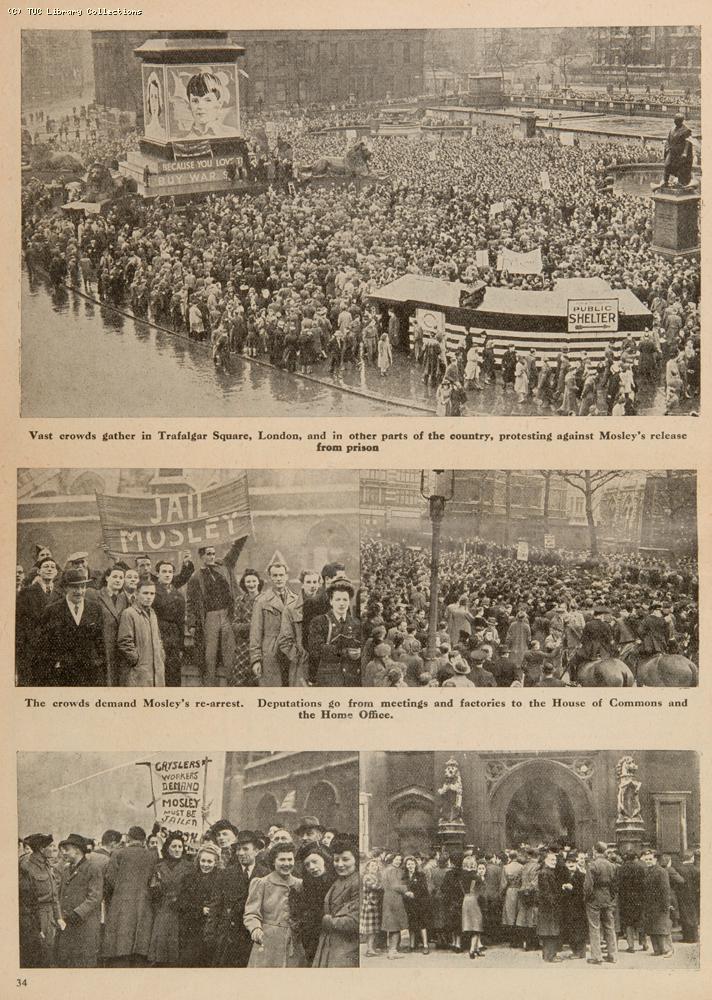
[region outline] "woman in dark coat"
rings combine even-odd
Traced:
[[[176,967],[181,965],[179,937],[179,917],[178,900],[181,894],[184,882],[191,872],[191,863],[185,856],[185,841],[182,833],[170,833],[163,846],[162,855],[149,885],[154,903],[155,913],[148,955],[150,965]]]
[[[588,927],[584,896],[584,873],[579,869],[577,864],[578,856],[576,852],[570,852],[566,858],[566,873],[563,877],[564,881],[561,887],[561,910],[560,914],[561,934],[561,943],[568,943],[574,958],[585,958]]]
[[[561,961],[558,955],[560,943],[561,919],[561,879],[557,867],[557,852],[550,850],[545,854],[538,878],[538,903],[537,932],[542,945],[543,960],[549,963]]]
[[[312,967],[320,936],[324,911],[324,899],[336,878],[330,855],[313,843],[300,857],[302,872],[302,889],[299,895],[299,905],[301,936],[307,966]]]
[[[462,907],[465,891],[463,884],[462,874],[463,855],[454,853],[451,857],[451,867],[444,876],[441,887],[441,895],[443,902],[445,923],[444,928],[449,940],[451,948],[456,952],[461,952],[462,912]]]
[[[232,673],[229,682],[229,686],[258,686],[258,681],[253,672],[250,661],[250,652],[249,639],[253,608],[256,599],[263,589],[263,582],[256,569],[246,568],[238,584],[240,593],[235,602],[232,621],[232,627],[235,638],[235,654]]]
[[[417,939],[419,934],[421,940],[423,955],[429,954],[428,939],[428,934],[432,924],[432,913],[430,895],[425,875],[419,868],[416,858],[411,856],[405,859],[404,866],[404,882],[412,897],[406,897],[405,903],[410,941],[410,950],[415,951],[417,947]]]
[[[210,902],[215,890],[218,873],[218,865],[220,858],[220,849],[212,843],[206,843],[199,849],[194,866],[183,881],[177,901],[179,922],[178,930],[180,962],[181,967],[210,967],[212,963],[212,949],[205,940],[205,931],[210,909]]]

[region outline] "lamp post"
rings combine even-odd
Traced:
[[[455,471],[435,470],[426,472],[424,469],[421,473],[421,496],[428,502],[431,525],[431,561],[428,639],[425,660],[428,665],[436,658],[436,636],[438,624],[438,600],[440,544],[441,527],[444,516],[446,503],[453,499],[455,482]]]

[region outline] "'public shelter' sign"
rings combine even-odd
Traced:
[[[602,298],[598,299],[569,299],[567,308],[568,322],[568,332],[589,332],[593,333],[608,332],[617,332],[619,319],[619,300],[615,298]]]

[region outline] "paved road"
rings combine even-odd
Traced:
[[[531,969],[546,968],[540,952],[528,952],[503,946],[495,946],[488,949],[485,955],[475,960],[470,960],[467,954],[455,954],[451,952],[432,950],[427,957],[420,953],[403,954],[401,959],[393,961],[386,958],[385,953],[369,959],[365,957],[365,947],[361,947],[361,967],[368,968],[388,967],[398,969],[418,969],[470,967],[474,970],[497,968]],[[567,958],[555,967],[565,973],[573,971],[579,974],[583,969],[603,976],[611,970],[636,969],[667,972],[673,969],[697,969],[699,965],[699,945],[675,943],[675,955],[669,959],[653,956],[652,952],[638,951],[632,954],[619,951],[618,962],[615,966],[605,963],[601,966],[589,966],[585,960],[575,960]],[[562,954],[569,955],[568,949]]]

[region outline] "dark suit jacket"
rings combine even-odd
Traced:
[[[244,911],[249,891],[250,882],[269,874],[269,867],[257,860],[248,880],[240,864],[236,862],[219,872],[213,897],[210,903],[205,932],[206,941],[215,947],[213,958],[216,967],[247,967],[252,945],[251,936],[243,922]]]
[[[38,683],[47,686],[105,686],[104,635],[102,613],[97,602],[90,603],[85,600],[81,622],[76,624],[65,599],[48,604],[43,613],[35,663]]]
[[[16,600],[16,671],[19,685],[31,685],[36,683],[34,664],[43,611],[51,601],[52,594],[46,594],[42,585],[33,583],[19,591]]]
[[[181,649],[183,645],[186,613],[186,601],[182,594],[173,587],[170,592],[159,581],[156,585],[156,595],[153,608],[158,620],[160,633],[165,648],[176,648]]]
[[[117,644],[119,622],[122,612],[129,606],[126,594],[122,591],[118,594],[116,604],[114,604],[108,589],[104,587],[100,590],[98,603],[102,615],[104,654],[104,660],[106,668],[105,682],[108,687],[118,685],[120,655]]]

